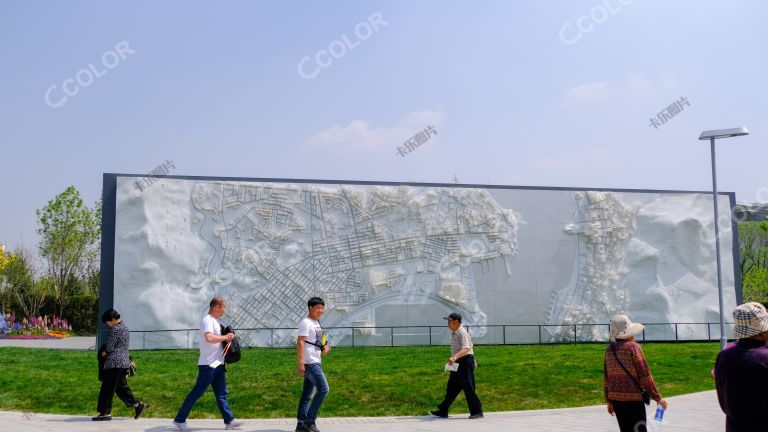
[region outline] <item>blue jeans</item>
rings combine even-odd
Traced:
[[[305,368],[303,388],[298,406],[297,417],[298,422],[305,424],[311,424],[315,422],[318,414],[319,409],[329,392],[329,387],[325,376],[322,370],[321,363],[314,363],[312,364],[306,364]],[[315,395],[313,400],[312,398],[313,392]],[[312,401],[310,406],[310,399]]]
[[[228,424],[235,418],[228,403],[228,391],[226,381],[225,365],[221,365],[214,369],[206,365],[198,365],[198,374],[196,383],[185,399],[174,420],[179,423],[184,423],[198,399],[204,394],[209,385],[212,387],[219,410],[225,423]]]

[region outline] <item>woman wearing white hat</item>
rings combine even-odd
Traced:
[[[653,398],[665,411],[668,406],[658,391],[640,346],[635,340],[635,335],[643,331],[644,325],[631,322],[626,315],[616,315],[610,320],[610,337],[616,340],[606,348],[604,362],[604,390],[607,409],[610,414],[616,416],[621,432],[646,432],[646,412],[645,405]]]

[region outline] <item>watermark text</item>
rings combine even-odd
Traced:
[[[436,129],[432,126],[428,126],[428,127],[420,131],[410,138],[404,142],[402,147],[400,146],[397,147],[397,154],[403,157],[431,139],[431,135],[437,135]]]
[[[578,43],[583,36],[593,31],[596,26],[602,24],[611,16],[616,14],[622,10],[624,6],[631,4],[633,0],[603,0],[603,2],[593,7],[588,14],[582,15],[575,20],[575,26],[573,21],[567,21],[562,25],[559,33],[560,39],[565,45],[572,45]]]
[[[370,38],[388,24],[383,18],[381,12],[375,12],[366,19],[354,26],[354,36],[351,38],[346,34],[331,42],[327,48],[318,50],[312,57],[306,56],[299,61],[297,69],[300,76],[305,79],[315,79],[321,71],[331,66],[335,60],[340,59],[360,45],[364,41]]]
[[[108,50],[101,55],[100,62],[94,63],[90,63],[85,67],[75,72],[74,77],[66,79],[60,85],[54,84],[50,85],[45,93],[44,98],[47,105],[52,108],[58,108],[63,106],[72,97],[78,94],[80,90],[89,87],[97,80],[107,74],[110,70],[115,68],[127,59],[129,54],[136,54],[135,50],[131,49],[127,41],[120,41],[112,49]]]
[[[170,168],[176,168],[172,161],[166,160],[163,164],[159,165],[154,169],[146,174],[149,176],[156,176],[154,177],[142,177],[136,180],[134,184],[136,188],[142,192],[146,189],[154,185],[157,179],[157,176],[165,176],[170,172]]]
[[[690,106],[690,103],[687,98],[681,97],[679,100],[673,103],[668,106],[654,117],[650,118],[650,125],[656,129],[670,120],[675,116],[684,110],[684,105]]]

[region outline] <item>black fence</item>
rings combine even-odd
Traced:
[[[567,343],[588,343],[603,342],[609,340],[609,324],[546,325],[542,324],[465,326],[472,336],[474,345],[558,344]],[[388,326],[366,327],[325,327],[330,345],[338,347],[383,346],[429,346],[450,344],[450,332],[446,326]],[[719,341],[720,337],[720,323],[645,323],[645,330],[636,336],[638,341],[645,342]],[[198,329],[175,329],[167,330],[131,331],[131,349],[192,349],[198,346]],[[259,347],[282,348],[295,346],[296,328],[240,328],[235,330],[242,345],[246,347]],[[733,323],[726,323],[726,337],[730,337],[733,327]],[[106,333],[102,333],[100,339],[105,340]]]

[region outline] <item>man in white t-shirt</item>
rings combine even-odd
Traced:
[[[218,407],[224,421],[226,429],[236,429],[243,425],[235,419],[228,402],[228,394],[222,342],[234,340],[235,334],[231,333],[221,336],[221,327],[217,320],[225,313],[226,305],[225,299],[217,296],[210,301],[208,314],[201,319],[199,337],[199,345],[200,353],[198,361],[198,374],[196,383],[185,399],[173,422],[177,429],[185,431],[190,430],[185,421],[197,401],[205,392],[209,385],[212,387]]]
[[[324,300],[318,297],[313,297],[308,300],[308,316],[301,321],[298,326],[297,353],[298,364],[297,369],[298,374],[304,376],[303,388],[298,407],[296,432],[319,432],[316,421],[319,409],[329,391],[329,387],[321,366],[321,354],[326,355],[331,348],[326,342],[319,320],[324,312]]]

